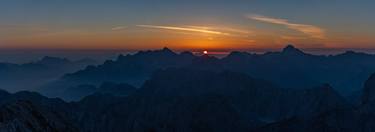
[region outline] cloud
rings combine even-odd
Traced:
[[[280,36],[281,39],[288,40],[300,40],[307,39],[305,37],[293,36]]]
[[[218,26],[220,27],[214,27],[198,26],[191,25],[186,27],[193,28],[202,29],[209,30],[213,30],[224,31],[234,33],[245,35],[253,34],[252,33],[252,32],[248,30],[239,29],[228,27]]]
[[[312,25],[303,24],[293,23],[290,22],[286,19],[280,19],[274,18],[258,15],[249,15],[248,18],[259,21],[269,23],[281,25],[283,25],[289,28],[290,29],[298,31],[308,35],[313,38],[324,39],[325,37],[325,30],[319,27]]]
[[[228,33],[218,31],[205,29],[196,27],[184,27],[168,26],[151,25],[135,25],[139,27],[150,28],[160,29],[173,30],[184,31],[195,32],[204,33],[220,35],[231,35]]]
[[[115,31],[120,30],[127,28],[126,26],[119,26],[111,28],[111,30]]]

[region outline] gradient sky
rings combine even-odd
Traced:
[[[177,49],[228,49],[279,48],[290,42],[300,48],[375,48],[375,33],[374,0],[224,0],[112,0],[1,0],[0,7],[0,49],[148,49],[166,47]]]

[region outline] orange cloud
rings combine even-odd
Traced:
[[[111,30],[115,31],[120,30],[122,30],[128,27],[125,26],[119,26],[111,28]]]
[[[137,25],[138,27],[151,28],[161,29],[172,30],[184,31],[195,32],[206,33],[210,34],[223,35],[231,35],[228,33],[226,33],[218,31],[209,30],[201,28],[185,27],[181,27],[169,26],[165,26],[149,25]]]
[[[324,39],[325,37],[325,30],[319,27],[312,25],[302,24],[292,23],[285,19],[280,19],[274,18],[258,15],[249,15],[248,18],[259,21],[269,23],[281,25],[283,25],[291,29],[301,32],[308,35],[313,38]]]

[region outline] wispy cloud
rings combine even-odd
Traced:
[[[306,37],[292,36],[280,36],[281,39],[288,40],[301,40],[306,39]]]
[[[248,30],[241,29],[229,27],[218,26],[216,27],[199,26],[198,26],[191,25],[186,27],[193,28],[201,29],[210,30],[215,30],[220,31],[231,32],[229,33],[234,34],[249,35],[251,34],[254,33]]]
[[[274,18],[258,15],[248,15],[247,17],[251,19],[263,22],[270,23],[274,24],[283,25],[291,29],[301,32],[310,36],[311,37],[320,39],[324,39],[325,37],[325,30],[319,27],[312,25],[302,24],[296,23],[292,23],[290,22],[286,19],[282,19]]]
[[[195,27],[183,27],[171,26],[167,26],[151,25],[137,25],[138,27],[151,28],[161,29],[172,30],[184,31],[195,32],[204,33],[220,35],[231,35],[228,33],[219,31],[211,30]]]
[[[120,30],[122,30],[128,27],[125,26],[119,26],[111,28],[111,30],[115,31]]]

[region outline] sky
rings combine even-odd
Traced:
[[[126,50],[153,49],[168,47],[174,49],[203,49],[214,50],[271,49],[283,47],[287,44],[292,44],[300,48],[342,48],[371,49],[375,48],[375,17],[373,16],[375,0],[146,0],[9,0],[1,0],[0,5],[0,49],[79,49],[122,49]]]

